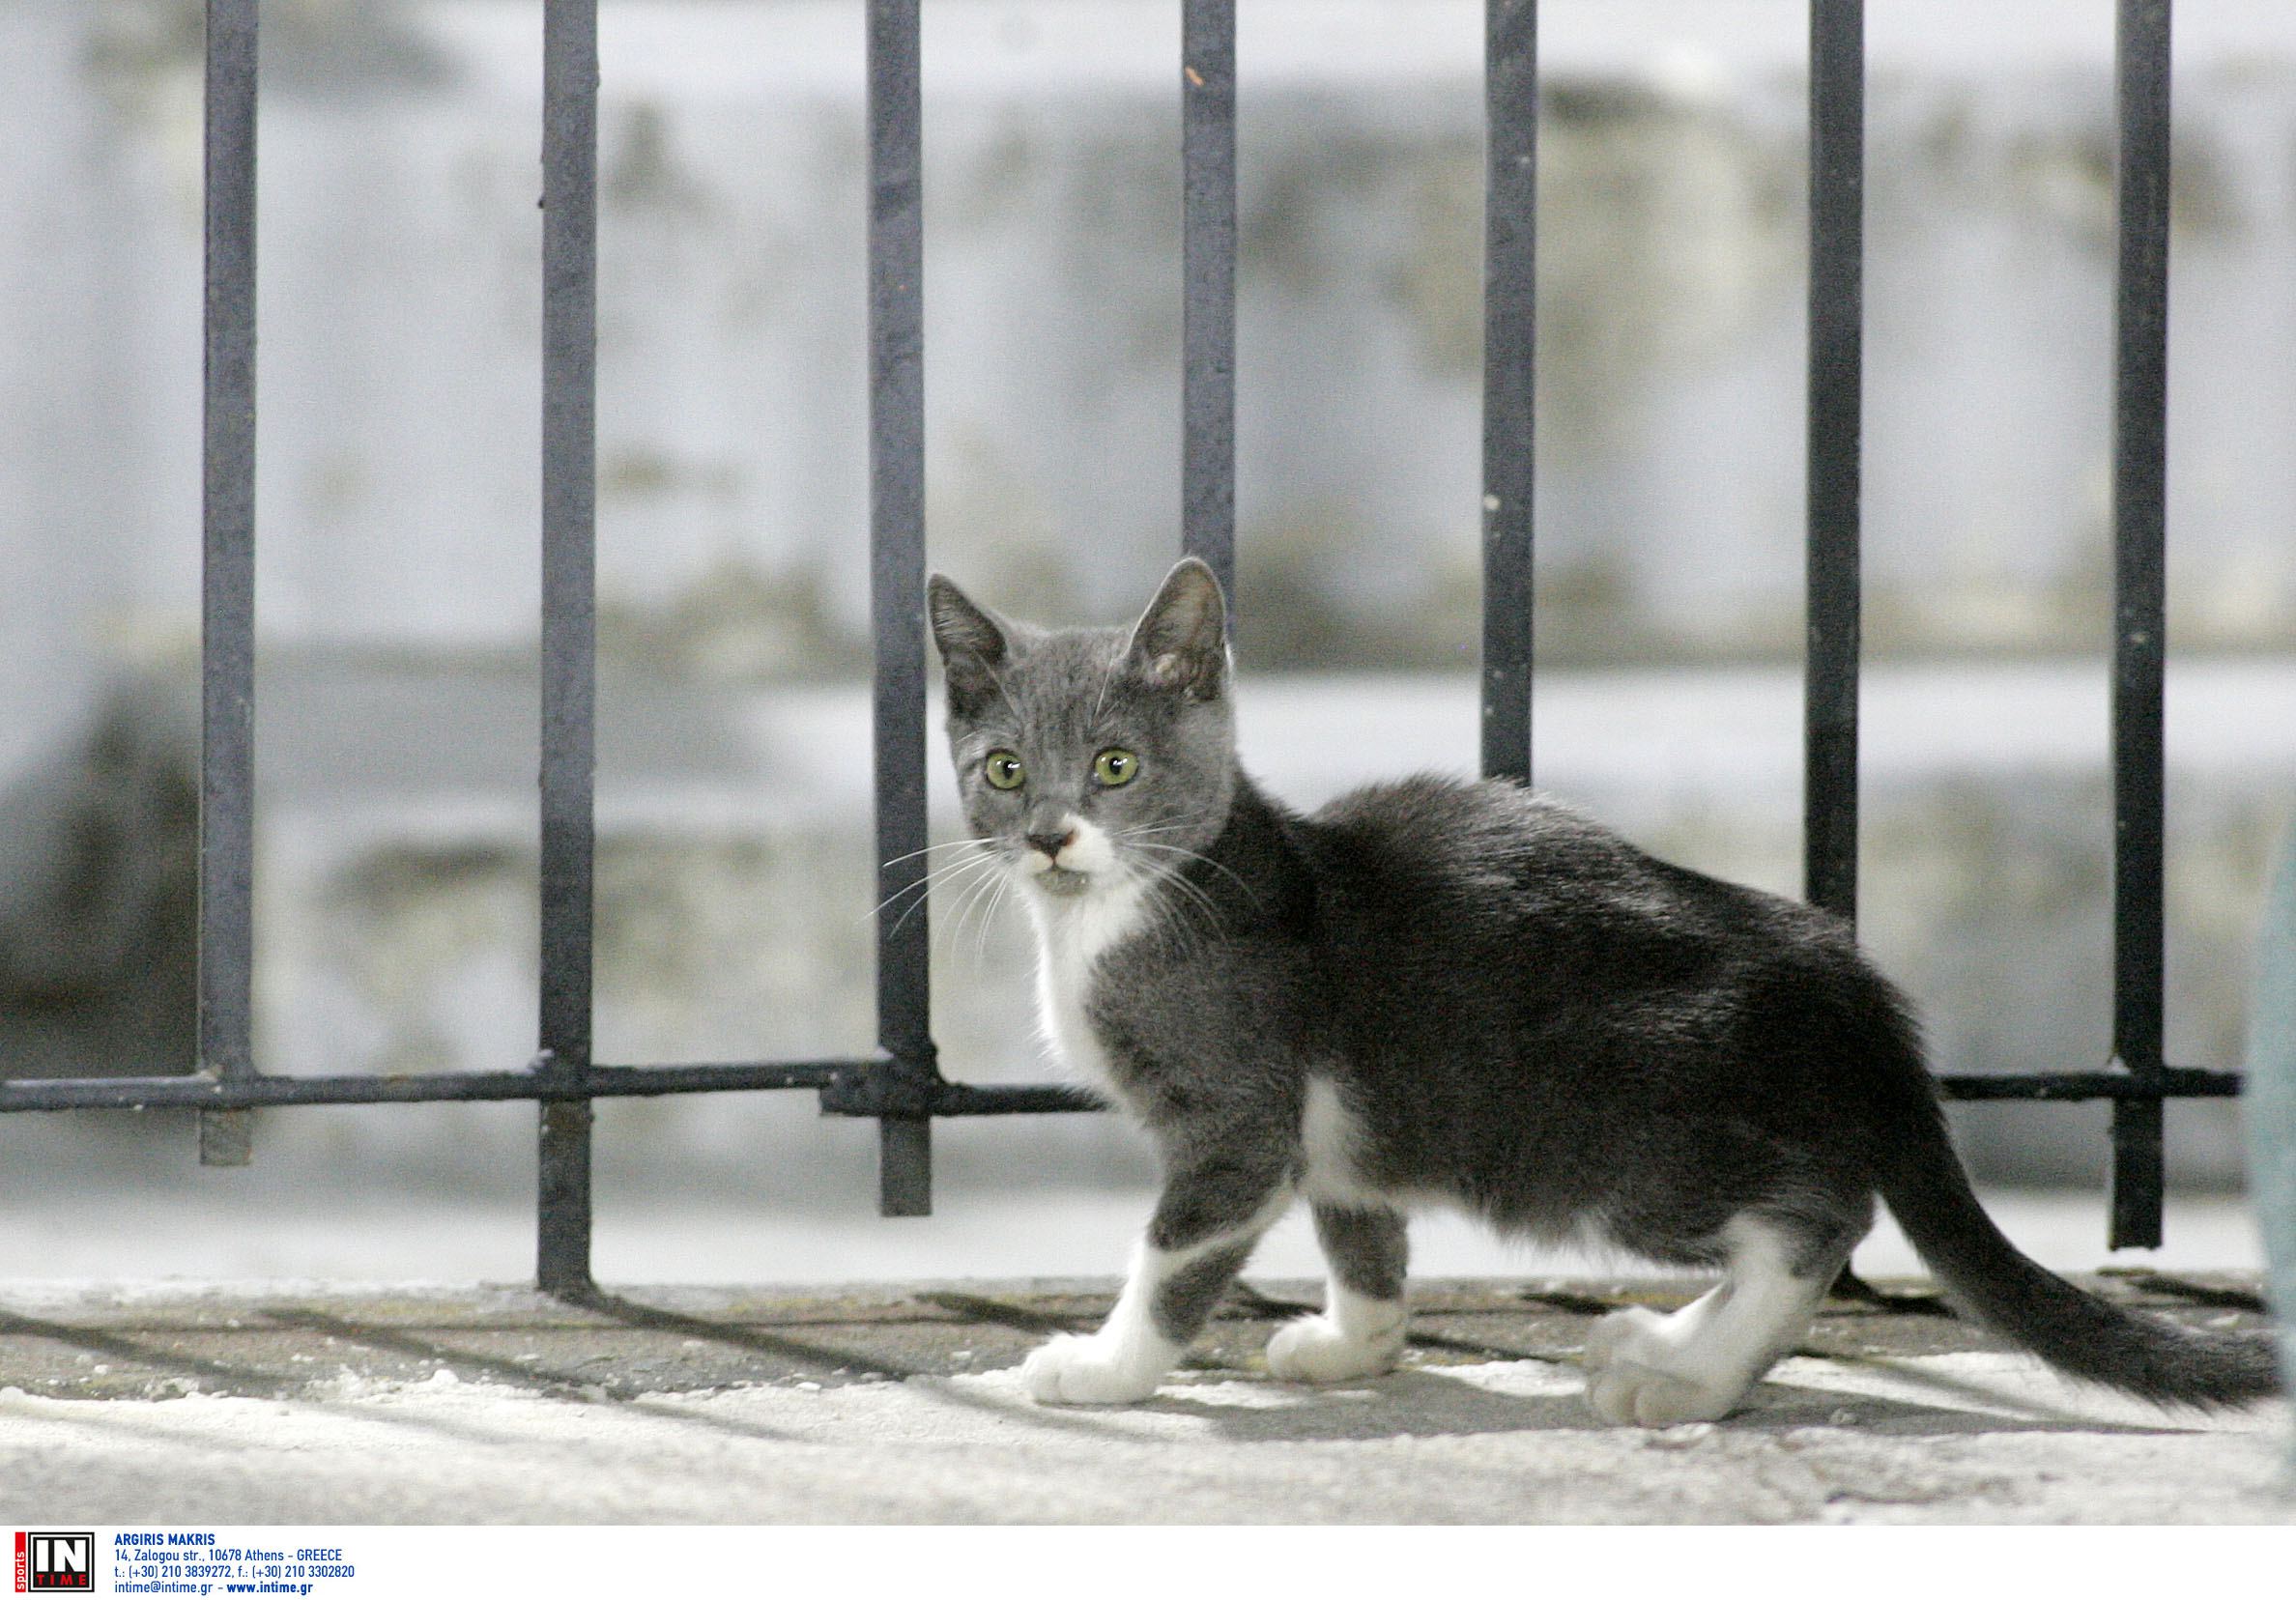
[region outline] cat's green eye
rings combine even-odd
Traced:
[[[1093,769],[1096,780],[1104,786],[1117,786],[1130,782],[1138,772],[1139,758],[1131,752],[1120,749],[1109,749],[1102,752],[1096,757]]]
[[[991,787],[1001,790],[1018,789],[1025,781],[1025,769],[1019,758],[1011,751],[998,750],[990,753],[984,761],[983,772],[985,780]]]

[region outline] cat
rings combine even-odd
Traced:
[[[1305,1198],[1329,1270],[1326,1309],[1281,1326],[1265,1352],[1275,1378],[1318,1384],[1369,1377],[1395,1366],[1405,1342],[1407,1214],[1427,1205],[1461,1207],[1509,1237],[1594,1242],[1668,1267],[1721,1270],[1719,1285],[1671,1315],[1630,1306],[1597,1323],[1585,1355],[1591,1407],[1614,1424],[1664,1425],[1722,1417],[1798,1339],[1873,1219],[1878,1193],[1959,1305],[2067,1374],[2168,1404],[2232,1406],[2278,1390],[2274,1353],[2264,1338],[2188,1329],[2107,1303],[2030,1262],[1985,1216],[1953,1150],[1907,1002],[1859,952],[1849,925],[1810,906],[1660,862],[1563,804],[1513,783],[1418,776],[1359,789],[1304,817],[1264,794],[1237,764],[1224,596],[1211,570],[1191,557],[1175,566],[1134,627],[1048,630],[997,618],[938,574],[927,586],[958,784],[975,846],[1019,883],[1037,936],[1039,1021],[1055,1052],[1144,1126],[1161,1157],[1162,1190],[1113,1311],[1097,1333],[1059,1335],[1025,1358],[1020,1379],[1039,1402],[1124,1404],[1149,1397],[1210,1317],[1265,1229]]]

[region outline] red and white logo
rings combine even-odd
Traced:
[[[18,1530],[15,1535],[15,1591],[19,1593],[93,1593],[94,1531]]]

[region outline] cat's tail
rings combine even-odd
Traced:
[[[1924,1092],[1918,1108],[1892,1129],[1896,1158],[1886,1166],[1880,1191],[1904,1232],[1955,1302],[1990,1328],[2069,1375],[2161,1403],[2207,1408],[2242,1405],[2277,1393],[2282,1386],[2274,1343],[2269,1335],[2201,1331],[2110,1303],[2048,1271],[2017,1249],[1984,1212],[1953,1149],[1934,1095]]]

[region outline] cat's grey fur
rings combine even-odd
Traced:
[[[948,729],[966,816],[979,845],[1022,886],[1039,936],[1041,1019],[1054,1046],[1141,1122],[1158,1146],[1163,1187],[1117,1309],[1098,1334],[1060,1337],[1029,1357],[1026,1383],[1045,1401],[1125,1402],[1146,1397],[1196,1334],[1268,1224],[1306,1197],[1332,1272],[1327,1311],[1279,1329],[1268,1352],[1277,1377],[1330,1381],[1386,1370],[1403,1346],[1406,1212],[1423,1204],[1455,1204],[1517,1237],[1595,1241],[1664,1265],[1723,1270],[1718,1288],[1672,1317],[1629,1309],[1599,1324],[1589,1350],[1589,1400],[1611,1420],[1655,1424],[1720,1416],[1794,1342],[1883,1199],[1950,1295],[1985,1323],[2069,1374],[2171,1404],[2240,1404],[2277,1389],[2271,1347],[2260,1338],[2192,1331],[2106,1303],[2031,1263],[1987,1219],[1956,1159],[1904,1000],[1860,954],[1847,925],[1811,907],[1659,862],[1564,806],[1510,784],[1418,777],[1361,789],[1303,817],[1264,795],[1237,765],[1223,599],[1208,568],[1178,564],[1134,628],[1048,631],[998,619],[936,575],[928,599],[947,679]],[[1114,749],[1137,757],[1126,782],[1096,776],[1096,757]],[[1021,782],[992,787],[983,763],[1009,752]]]

